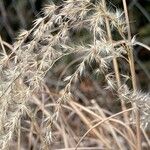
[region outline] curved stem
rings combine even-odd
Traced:
[[[143,43],[139,42],[138,43],[136,40],[135,45],[138,45],[145,48],[146,49],[150,51],[150,47]]]
[[[106,121],[107,121],[112,118],[122,114],[126,112],[127,112],[131,111],[135,109],[133,106],[132,108],[125,110],[111,116],[106,118],[107,119],[104,119],[93,126],[84,134],[77,144],[75,150],[77,150],[78,147],[81,142],[86,136],[89,132],[97,127]]]

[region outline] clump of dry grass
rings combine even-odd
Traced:
[[[126,149],[126,147],[132,149],[141,149],[142,144],[150,144],[149,140],[140,122],[146,119],[146,125],[149,120],[144,118],[150,114],[149,95],[137,91],[135,76],[133,53],[133,46],[137,44],[149,48],[140,42],[136,42],[135,38],[131,39],[127,10],[125,1],[123,1],[125,13],[118,9],[114,10],[107,8],[105,0],[94,2],[87,0],[66,0],[62,5],[58,6],[54,4],[47,5],[43,10],[42,17],[35,20],[32,28],[28,31],[22,30],[16,40],[13,47],[9,46],[1,40],[0,71],[0,102],[1,106],[0,111],[0,143],[1,149],[5,149],[9,148],[15,132],[18,140],[14,139],[19,150],[22,146],[21,133],[25,132],[27,136],[23,138],[28,140],[28,147],[25,148],[30,150],[33,146],[36,149],[50,149],[51,145],[53,149],[62,148],[67,149],[72,148],[77,149],[78,146],[84,147],[84,149],[88,149],[88,142],[95,146],[92,148],[121,149]],[[94,86],[100,89],[103,101],[106,97],[108,89],[111,89],[121,101],[121,111],[115,114],[113,114],[99,106],[101,104],[97,101],[98,97],[94,97],[91,101],[82,96],[81,97],[83,105],[76,101],[74,90],[75,83],[79,82],[80,78],[87,75],[87,69],[91,65],[93,68],[92,72],[103,75],[107,83],[107,87],[105,89],[95,82]],[[48,74],[62,58],[69,55],[73,55],[75,59],[81,57],[74,62],[78,63],[72,73],[64,76],[63,87],[59,92],[52,91],[47,86],[45,82]],[[91,39],[89,43],[83,43],[77,39],[74,42],[72,32],[82,31],[83,27],[91,35]],[[126,74],[119,73],[119,59],[125,60],[130,67],[131,78]],[[136,125],[129,123],[131,111],[136,115]],[[133,88],[133,92],[131,91],[126,82],[129,78],[132,82]],[[126,99],[133,104],[130,109],[125,107]],[[115,41],[112,32],[113,31],[121,37]],[[58,139],[59,143],[53,141],[53,134]],[[26,113],[26,119],[20,120],[24,113]],[[139,112],[143,111],[143,116],[141,120]],[[91,135],[86,138],[86,136],[91,130]],[[81,138],[82,134],[87,130],[85,135]],[[6,46],[10,49],[7,53]],[[141,139],[141,135],[144,135],[144,139]],[[73,123],[78,124],[75,128]],[[79,92],[81,96],[83,93]],[[135,127],[137,130],[135,133]]]

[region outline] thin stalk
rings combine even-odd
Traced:
[[[117,88],[119,89],[121,86],[121,82],[119,68],[117,60],[117,59],[114,55],[113,62],[113,63],[115,74],[116,79],[117,83]],[[106,24],[106,28],[109,40],[113,46],[113,42],[110,26],[109,21],[107,17],[105,19]],[[121,99],[121,104],[122,110],[126,112],[124,113],[123,114],[124,119],[127,124],[129,123],[128,116],[128,112],[125,111],[127,109],[125,104],[124,100]],[[105,10],[106,10],[106,0],[102,0],[103,5]],[[128,138],[132,140],[131,135],[130,137],[130,132],[129,134],[127,130],[127,134]],[[130,147],[132,150],[131,144]]]
[[[128,55],[130,68],[132,81],[132,82],[134,93],[137,89],[136,79],[135,70],[134,62],[133,51],[133,47],[128,47]],[[137,150],[141,150],[141,137],[140,122],[140,113],[138,109],[136,111],[136,127],[137,143],[136,148]],[[122,0],[125,13],[125,16],[128,29],[128,40],[131,41],[131,33],[129,19],[128,15],[127,6],[126,0]]]
[[[121,86],[121,82],[119,69],[117,59],[114,55],[113,62],[113,63],[115,74],[116,80],[117,82],[117,84],[118,90]],[[105,18],[106,28],[109,40],[111,43],[112,44],[113,44],[111,31],[109,21],[107,17]],[[125,104],[123,100],[121,100],[121,104],[122,110],[126,110],[126,108]],[[127,123],[128,121],[128,114],[126,113],[122,114],[124,115],[124,118]],[[103,5],[106,12],[106,1],[104,0],[102,0]]]
[[[21,120],[19,120],[18,123],[19,124],[18,131],[18,139],[17,146],[17,150],[20,150],[21,148]]]

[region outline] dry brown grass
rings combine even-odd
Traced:
[[[149,138],[145,130],[150,120],[150,96],[140,91],[137,86],[136,81],[133,52],[134,45],[141,45],[149,50],[150,48],[142,43],[136,41],[135,37],[132,38],[130,28],[126,4],[126,0],[123,0],[124,11],[123,12],[118,9],[114,10],[107,7],[105,0],[94,2],[87,0],[66,0],[62,5],[58,6],[51,4],[44,7],[42,17],[35,20],[33,27],[28,31],[22,30],[13,46],[9,45],[0,38],[1,51],[0,56],[0,150],[9,149],[42,149],[47,150],[52,149],[63,150],[82,149],[86,150],[99,149],[116,149],[127,150],[125,149],[138,150],[148,148],[150,144]],[[82,39],[79,40],[71,33],[80,31],[84,28],[90,35],[90,41],[83,42]],[[120,73],[121,63],[123,60],[129,68],[124,74]],[[61,62],[68,56],[73,58],[69,65],[63,65]],[[94,80],[94,73],[105,79],[103,80]],[[121,105],[120,109],[116,111],[118,101],[119,98]],[[115,41],[114,34],[118,34],[119,38]],[[73,66],[72,72],[67,70]],[[90,67],[93,71],[88,71]],[[54,73],[57,72],[58,76]]]

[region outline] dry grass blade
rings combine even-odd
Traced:
[[[110,119],[111,118],[115,117],[121,114],[126,112],[127,111],[128,112],[133,110],[136,108],[131,108],[126,110],[113,115],[99,122],[90,128],[82,137],[76,146],[76,150],[77,150],[78,147],[81,142],[86,136],[89,132],[104,122]]]

